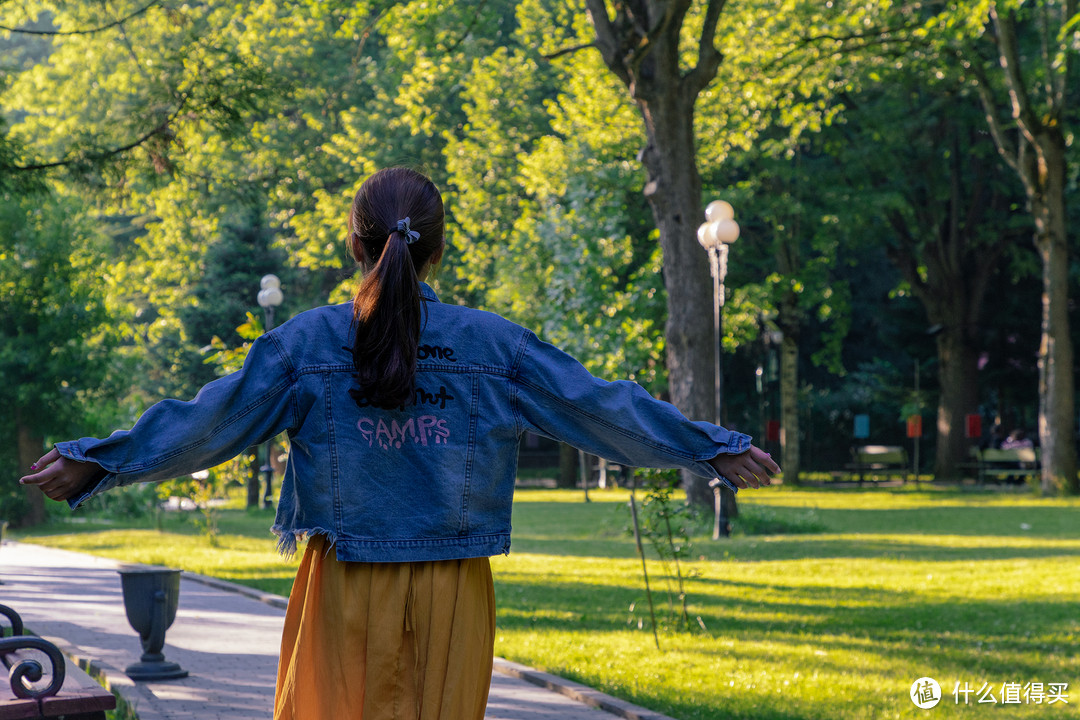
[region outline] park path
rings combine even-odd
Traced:
[[[105,676],[110,686],[135,707],[140,720],[257,720],[270,720],[285,599],[203,576],[183,573],[177,619],[166,635],[165,657],[189,671],[188,678],[163,682],[132,682],[122,671],[142,653],[137,636],[126,619],[117,569],[124,564],[90,555],[5,540],[0,548],[0,602],[17,610],[30,630],[57,643],[68,655],[94,664]],[[586,687],[497,658],[495,665],[486,720],[603,720],[619,716],[633,720],[672,720],[662,715],[625,703]]]

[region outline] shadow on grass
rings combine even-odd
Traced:
[[[1005,544],[989,544],[982,546],[948,546],[929,540],[922,540],[916,535],[898,540],[806,535],[771,536],[766,540],[753,537],[715,542],[704,539],[696,539],[691,550],[692,555],[714,561],[765,562],[810,559],[884,559],[952,562],[961,561],[986,561],[1080,556],[1080,542],[1074,545],[1016,546]],[[572,539],[526,536],[513,539],[512,552],[569,557],[588,557],[622,559],[638,557],[632,539]]]
[[[741,654],[763,653],[763,661],[781,645],[790,652],[825,651],[814,662],[839,673],[850,672],[853,654],[878,655],[890,662],[931,663],[936,671],[963,675],[1008,676],[1038,681],[1054,663],[1064,667],[1078,651],[1076,618],[1080,617],[1080,601],[1054,599],[930,601],[919,592],[865,589],[853,593],[850,588],[799,587],[747,582],[725,582],[728,597],[691,594],[691,612],[707,616],[712,636],[734,638]],[[652,644],[643,586],[623,585],[598,587],[587,583],[546,583],[508,582],[495,577],[499,628],[505,631],[620,633],[637,628],[637,620],[643,616],[642,643]],[[658,617],[667,616],[666,598],[656,593]],[[708,643],[698,651],[718,655],[732,651],[718,646],[709,650]],[[627,611],[631,601],[638,605],[635,614]],[[874,661],[867,667],[882,667],[883,661]]]
[[[844,533],[879,533],[972,535],[1010,537],[1043,537],[1080,538],[1080,507],[1055,507],[1021,506],[1016,508],[999,506],[990,507],[962,505],[943,500],[941,506],[895,509],[814,509],[815,514],[829,531]],[[771,508],[778,513],[789,512],[798,509],[785,506],[772,506],[764,502],[756,505]]]
[[[861,559],[905,560],[939,562],[989,561],[1027,559],[1065,558],[1080,556],[1080,544],[1037,546],[1019,546],[1004,544],[991,544],[979,546],[952,546],[929,540],[921,540],[916,536],[894,540],[870,538],[797,536],[789,538],[773,538],[766,542],[745,541],[739,545],[731,545],[726,557],[743,562],[760,562],[817,559],[832,560]],[[703,554],[710,559],[718,559],[718,549],[709,546]],[[695,549],[702,549],[699,543]]]
[[[1080,602],[1069,599],[1016,599],[930,600],[918,590],[858,589],[743,582],[720,582],[725,588],[712,594],[691,593],[691,613],[706,616],[711,640],[695,629],[692,633],[697,639],[681,641],[669,622],[660,621],[661,644],[668,652],[655,655],[643,587],[631,583],[598,587],[590,583],[506,581],[496,576],[497,624],[501,633],[539,633],[570,644],[589,643],[600,654],[605,647],[627,643],[609,635],[637,635],[643,663],[677,663],[686,651],[702,657],[698,665],[718,667],[799,669],[806,682],[822,684],[831,679],[866,676],[851,688],[877,684],[884,686],[911,672],[910,681],[925,674],[938,678],[947,694],[955,681],[968,681],[977,688],[982,682],[1073,682]],[[663,696],[661,707],[654,696],[625,679],[575,673],[573,668],[550,669],[678,718],[769,718],[787,720],[848,716],[851,712],[836,713],[820,693],[778,695],[779,680],[751,685],[743,674],[730,694],[706,695],[693,692]],[[853,716],[879,718],[910,705],[903,691],[893,696],[867,698],[867,708]],[[657,594],[657,615],[666,616],[665,600]],[[638,606],[633,614],[627,608],[632,601]]]

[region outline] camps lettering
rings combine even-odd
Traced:
[[[366,418],[362,418],[358,421],[357,426],[363,438],[371,447],[377,442],[382,449],[401,449],[407,441],[424,446],[431,444],[439,445],[448,442],[450,432],[446,420],[432,415],[426,415],[402,421]]]

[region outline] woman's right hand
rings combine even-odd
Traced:
[[[720,477],[725,478],[740,489],[757,488],[763,485],[770,485],[772,476],[782,471],[768,453],[755,446],[751,446],[749,450],[736,454],[724,454],[718,455],[709,461]]]
[[[30,469],[39,471],[34,474],[22,477],[19,482],[23,485],[35,485],[52,500],[61,501],[67,500],[77,495],[105,470],[97,463],[76,461],[62,456],[55,447],[33,464]]]

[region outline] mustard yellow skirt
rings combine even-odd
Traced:
[[[290,595],[283,635],[276,690],[274,720],[483,720],[490,685],[495,625],[495,605],[489,558],[413,563],[349,563],[339,561],[322,536],[310,539]]]

